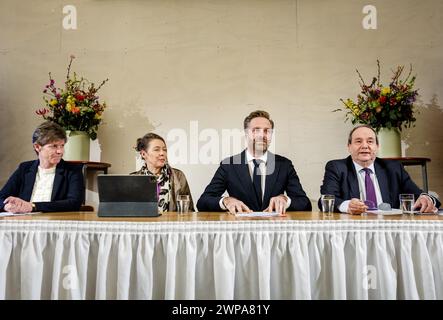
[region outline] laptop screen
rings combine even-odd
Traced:
[[[98,175],[98,180],[99,202],[157,202],[157,185],[155,177],[143,175],[117,175],[110,174],[106,175]]]

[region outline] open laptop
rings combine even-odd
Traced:
[[[160,215],[158,212],[158,206],[157,183],[154,177],[143,175],[127,175],[101,174],[97,176],[98,186],[99,200],[98,217],[155,217]]]

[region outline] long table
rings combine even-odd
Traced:
[[[203,212],[180,215],[170,212],[154,218],[98,218],[95,212],[65,212],[0,218],[0,299],[443,299],[443,216],[395,216],[334,214],[330,219],[317,212],[290,212],[284,217],[262,218],[240,218],[224,213]]]

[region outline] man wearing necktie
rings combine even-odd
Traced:
[[[360,125],[351,130],[348,139],[348,149],[350,156],[344,159],[330,161],[326,164],[323,184],[321,188],[321,194],[335,194],[335,211],[353,214],[360,214],[368,210],[375,209],[382,203],[389,203],[392,208],[399,208],[399,195],[405,193],[414,194],[416,200],[414,208],[427,213],[436,212],[440,204],[437,198],[423,192],[412,180],[400,162],[392,160],[384,160],[376,157],[379,145],[378,138],[373,128],[367,125]],[[319,200],[319,207],[321,210],[321,204]]]
[[[304,191],[291,161],[284,157],[271,153],[268,149],[271,142],[274,124],[267,112],[258,110],[253,112],[245,118],[244,125],[247,147],[243,152],[223,160],[210,183],[196,204],[199,211],[219,211],[226,210],[230,213],[258,211],[276,212],[283,214],[286,210],[295,211],[311,211],[311,204]],[[225,191],[229,195],[224,195]]]

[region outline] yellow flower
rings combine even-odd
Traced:
[[[75,108],[75,105],[70,103],[67,103],[66,108],[67,111],[70,112],[71,112],[72,109]]]
[[[73,104],[75,103],[75,98],[71,95],[69,96],[68,96],[66,100],[68,102],[66,103]]]
[[[347,99],[345,103],[346,107],[352,110],[355,104],[354,103],[351,99]]]
[[[381,94],[383,95],[387,95],[391,93],[391,89],[389,87],[385,87],[381,90]]]
[[[102,118],[100,114],[96,113],[98,114],[95,114],[94,119],[96,119],[100,120]]]
[[[50,104],[51,106],[55,106],[57,104],[57,100],[55,99],[51,99]]]
[[[354,108],[352,111],[352,112],[357,118],[361,113],[361,112],[358,108]]]
[[[361,113],[361,111],[359,107],[355,102],[350,99],[347,99],[345,103],[346,107],[351,111],[354,116],[358,117]]]

